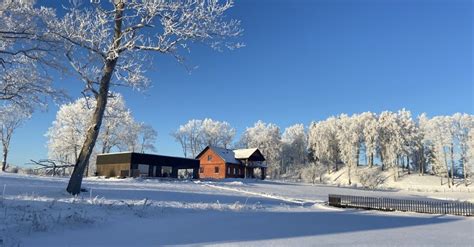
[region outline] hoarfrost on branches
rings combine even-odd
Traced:
[[[30,118],[31,115],[30,112],[16,105],[8,105],[0,107],[0,137],[2,145],[2,154],[3,152],[2,161],[2,171],[5,171],[7,167],[7,160],[10,149],[10,144],[15,130],[20,127],[23,122]]]
[[[175,139],[177,141],[181,144],[184,156],[194,158],[207,146],[212,146],[225,148],[229,148],[236,133],[234,128],[228,123],[224,121],[222,122],[207,118],[203,120],[194,119],[190,120],[185,124],[180,126],[172,135]]]
[[[206,44],[215,49],[227,48],[232,49],[243,46],[234,40],[242,34],[239,21],[231,19],[227,20],[224,15],[233,5],[233,1],[219,2],[215,0],[186,0],[172,1],[118,0],[107,2],[96,1],[88,2],[71,1],[69,6],[64,6],[64,15],[56,15],[54,9],[40,6],[33,8],[37,11],[42,10],[49,14],[49,18],[43,18],[45,28],[49,38],[53,39],[56,47],[61,49],[69,66],[72,71],[84,82],[85,86],[82,93],[87,96],[93,96],[96,100],[96,105],[92,114],[88,129],[67,188],[68,192],[75,195],[80,193],[83,175],[95,146],[98,137],[108,100],[110,88],[114,86],[127,86],[140,90],[148,87],[149,81],[145,74],[151,64],[149,54],[154,53],[169,55],[177,59],[182,64],[184,60],[183,52],[189,52],[192,44],[197,42]],[[39,43],[44,38],[37,38]]]
[[[61,69],[61,67],[53,57],[58,50],[53,39],[49,36],[45,24],[54,17],[54,12],[49,9],[37,9],[33,7],[33,1],[2,1],[0,4],[0,36],[0,100],[7,104],[15,104],[30,111],[34,110],[38,106],[43,110],[47,105],[48,99],[61,100],[65,98],[65,94],[60,90],[55,89],[52,85],[51,79],[47,72],[46,67]]]
[[[268,165],[268,172],[270,176],[274,178],[279,176],[281,172],[281,136],[280,129],[277,125],[270,123],[265,123],[262,121],[257,121],[254,126],[246,129],[241,138],[239,145],[245,148],[257,148],[261,151],[265,158]]]
[[[281,142],[282,140],[282,162],[283,166],[282,168],[285,173],[289,173],[296,170],[300,169],[307,161],[307,147],[308,139],[307,134],[305,128],[303,124],[295,124],[285,129],[282,135]]]
[[[155,149],[154,144],[156,137],[156,133],[151,126],[135,122],[131,112],[126,106],[123,97],[119,94],[113,93],[105,112],[104,122],[101,128],[98,140],[98,144],[94,150],[94,155],[100,153],[108,153],[115,150],[122,151],[138,151],[142,152]],[[89,125],[90,117],[93,113],[95,104],[95,99],[82,97],[74,102],[62,105],[57,113],[56,118],[53,122],[46,135],[48,139],[48,157],[53,160],[57,160],[67,164],[74,164],[77,159]]]

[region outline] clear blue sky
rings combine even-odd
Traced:
[[[136,119],[151,124],[159,133],[157,144],[158,153],[169,155],[182,155],[180,146],[168,135],[180,125],[193,118],[210,118],[227,121],[236,128],[239,134],[258,120],[275,123],[282,129],[296,123],[308,124],[314,120],[320,120],[339,113],[409,109],[415,114],[426,112],[431,116],[459,112],[473,113],[473,3],[469,0],[302,0],[298,1],[282,0],[238,0],[228,15],[241,20],[245,31],[242,40],[247,46],[236,51],[219,53],[203,47],[193,50],[188,56],[188,64],[200,66],[190,74],[170,57],[157,57],[153,63],[154,70],[148,73],[154,85],[145,94],[127,89],[116,90],[123,93]],[[47,158],[45,133],[53,120],[58,107],[52,105],[47,113],[38,113],[17,132],[12,142],[10,162],[21,165],[31,159]],[[78,97],[81,84],[73,79],[66,79],[58,82],[70,90],[72,97]]]

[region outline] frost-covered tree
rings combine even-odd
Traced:
[[[104,123],[101,128],[98,143],[94,150],[93,155],[100,153],[107,153],[116,150],[139,151],[154,150],[153,143],[156,137],[156,132],[149,126],[135,122],[130,111],[126,106],[123,97],[119,94],[114,93],[110,100],[105,112]],[[56,118],[46,134],[48,141],[48,153],[49,159],[56,160],[69,164],[74,164],[79,156],[81,146],[84,140],[90,118],[94,111],[95,99],[82,97],[74,102],[62,105],[57,113]]]
[[[365,148],[367,164],[371,168],[374,164],[374,159],[377,153],[377,148],[379,145],[379,134],[380,130],[378,122],[377,115],[373,113],[369,112],[365,112],[359,115],[360,120],[363,125],[363,137]]]
[[[418,171],[420,175],[424,175],[424,174],[428,169],[429,165],[434,162],[434,145],[433,141],[429,137],[429,133],[430,129],[429,124],[429,120],[425,113],[418,116],[418,121],[417,125],[418,133],[415,140],[416,151],[415,156],[415,163],[418,167]]]
[[[467,182],[467,178],[468,174],[465,172],[469,169],[464,164],[466,159],[468,150],[469,132],[474,126],[474,119],[472,115],[457,113],[451,116],[438,116],[431,119],[430,118],[431,136],[437,148],[436,151],[436,155],[439,156],[437,164],[444,162],[446,174],[451,185],[454,185],[454,181],[457,171],[462,171],[465,182]]]
[[[426,123],[428,131],[427,136],[434,144],[435,148],[435,161],[433,164],[433,168],[444,172],[448,178],[448,183],[454,186],[455,173],[458,169],[462,171],[465,183],[466,183],[469,175],[469,167],[465,165],[468,156],[469,146],[469,133],[474,127],[474,119],[473,115],[457,113],[451,116],[437,116],[430,119]]]
[[[284,173],[288,173],[290,170],[294,171],[298,169],[295,169],[301,167],[306,164],[308,155],[307,150],[308,143],[307,140],[307,135],[303,124],[295,124],[285,129],[282,135],[281,141],[282,143],[282,154],[281,154]]]
[[[222,122],[207,118],[203,120],[192,119],[185,124],[180,126],[172,135],[175,139],[177,141],[181,144],[183,151],[185,157],[195,157],[207,146],[212,146],[226,148],[230,146],[235,135],[235,129],[228,123],[224,121]]]
[[[55,52],[54,43],[46,34],[47,33],[45,27],[46,23],[52,16],[51,12],[46,9],[38,9],[34,8],[34,1],[18,1],[6,0],[0,2],[0,100],[17,105],[25,109],[32,110],[38,106],[42,108],[46,107],[49,98],[60,99],[64,98],[64,94],[59,90],[54,89],[51,83],[51,79],[44,68],[45,66],[59,68],[58,64],[51,58],[50,54]]]
[[[201,132],[202,130],[201,136],[200,134],[202,146],[215,146],[219,147],[228,148],[232,142],[236,132],[234,128],[232,128],[230,124],[224,121],[223,122],[219,121],[212,120],[212,119],[207,118],[202,121]]]
[[[97,4],[90,4],[72,5],[66,14],[54,21],[49,23],[49,30],[60,39],[64,41],[66,49],[66,57],[79,76],[86,83],[86,90],[95,96],[97,103],[87,135],[67,190],[74,195],[79,193],[84,169],[96,142],[107,102],[109,89],[114,85],[124,85],[136,88],[146,87],[148,80],[144,75],[149,60],[145,52],[155,52],[159,54],[169,54],[182,62],[183,58],[180,54],[180,50],[189,51],[191,42],[200,42],[208,44],[217,49],[224,47],[235,48],[241,46],[225,40],[240,35],[239,22],[234,20],[226,21],[223,17],[224,13],[234,5],[232,1],[223,2],[202,0],[180,1],[149,1],[139,0],[133,1],[116,0]]]
[[[151,126],[144,123],[138,123],[132,122],[129,127],[126,133],[121,136],[121,142],[118,146],[121,151],[125,151],[138,152],[143,153],[147,151],[156,151],[155,143],[157,137],[157,133]]]
[[[178,130],[173,133],[172,132],[172,136],[181,144],[183,151],[185,157],[192,157],[192,158],[196,157],[203,148],[201,144],[201,136],[202,132],[201,130],[202,124],[202,120],[192,119],[187,122],[186,124],[179,126]]]
[[[382,166],[387,166],[393,170],[394,178],[396,181],[400,175],[398,170],[400,157],[403,152],[404,144],[404,140],[402,134],[401,125],[399,119],[399,115],[396,113],[388,111],[384,111],[379,115],[380,137],[380,150],[379,154],[382,162]]]
[[[446,140],[448,145],[446,148],[448,149],[450,164],[451,166],[449,170],[450,171],[451,185],[454,186],[455,168],[455,147],[456,135],[458,131],[458,126],[455,122],[455,121],[454,117],[450,116],[445,116],[441,118],[442,124],[444,126],[446,134]]]
[[[464,178],[466,179],[465,183],[467,183],[467,178],[471,178],[474,174],[474,128],[471,128],[469,131],[467,142],[467,156],[466,154],[467,159],[464,164],[465,166],[465,171],[464,173],[466,177]]]
[[[317,180],[320,183],[324,182],[323,181],[323,177],[326,170],[323,164],[318,164],[318,162],[311,162],[309,165],[302,169],[302,178],[306,181],[315,184]]]
[[[397,116],[398,122],[400,126],[400,133],[399,137],[401,138],[402,146],[402,152],[399,156],[399,162],[402,166],[402,168],[406,168],[410,174],[410,160],[416,150],[416,146],[415,143],[417,139],[417,135],[420,134],[416,124],[411,116],[411,112],[404,109],[397,112]]]
[[[240,141],[240,145],[245,148],[257,148],[261,151],[265,158],[268,165],[269,173],[272,178],[278,177],[281,172],[281,135],[279,127],[276,125],[271,123],[267,124],[260,120],[255,123],[253,127],[248,127],[242,136]]]
[[[98,151],[101,153],[108,153],[115,148],[120,148],[126,141],[131,139],[136,140],[138,134],[135,126],[136,124],[131,112],[126,106],[123,98],[120,94],[116,94],[108,100],[108,105],[106,108],[104,118],[105,120],[101,128],[97,143],[99,148]],[[90,108],[94,100],[90,99],[88,103]]]
[[[15,130],[20,127],[22,123],[30,117],[30,113],[27,111],[16,105],[10,105],[6,106],[0,107],[0,137],[2,144],[2,171],[5,171],[7,164],[7,160],[10,149],[10,144]]]
[[[150,125],[143,123],[139,123],[139,128],[140,130],[138,134],[138,139],[139,141],[137,150],[142,153],[146,152],[147,151],[156,151],[156,148],[154,144],[156,141],[158,135],[155,129]]]
[[[351,177],[352,176],[351,171],[357,167],[359,154],[360,142],[362,134],[363,129],[361,124],[357,115],[354,115],[350,117],[342,113],[338,118],[337,123],[338,129],[336,135],[339,145],[340,149],[341,159],[344,163],[346,165],[348,177],[349,186],[352,182]]]
[[[469,156],[469,146],[470,138],[470,133],[474,128],[474,116],[467,114],[456,113],[452,116],[453,120],[454,136],[458,145],[457,149],[459,154],[458,157],[459,161],[459,165],[462,170],[463,175],[463,179],[467,187],[468,183],[468,178],[471,170],[468,164]]]
[[[449,148],[451,144],[451,136],[448,130],[449,126],[445,125],[449,122],[445,120],[445,116],[438,116],[428,120],[425,124],[425,134],[426,138],[430,140],[433,145],[434,155],[434,161],[432,165],[432,169],[435,174],[440,175],[442,185],[442,177],[444,173],[448,181],[448,186],[451,187],[449,171]]]
[[[396,112],[385,111],[378,115],[373,113],[367,112],[349,117],[343,113],[337,118],[331,117],[326,120],[311,123],[308,134],[308,149],[314,160],[331,171],[329,161],[333,161],[335,165],[338,159],[342,161],[347,165],[348,175],[352,172],[360,154],[365,150],[369,167],[374,164],[373,159],[378,158],[381,162],[382,170],[388,167],[393,173],[394,180],[398,179],[400,173],[399,168],[401,167],[409,173],[415,168],[422,176],[425,172],[431,172],[441,177],[441,184],[443,184],[443,177],[447,177],[449,186],[454,185],[453,178],[462,171],[465,183],[468,179],[472,165],[470,146],[470,132],[474,127],[474,116],[467,114],[457,113],[451,116],[438,116],[430,119],[424,114],[420,115],[417,121],[413,120],[410,111],[403,109]]]
[[[49,61],[68,61],[60,65],[68,65],[84,83],[84,93],[92,95],[97,101],[82,145],[66,191],[72,194],[79,194],[84,171],[94,149],[101,127],[108,99],[110,88],[115,85],[121,85],[139,89],[146,87],[150,83],[144,74],[150,64],[148,54],[164,54],[183,62],[184,58],[182,54],[191,50],[195,43],[202,43],[218,50],[225,48],[233,49],[243,46],[233,40],[242,34],[239,21],[225,19],[225,14],[233,5],[233,1],[184,0],[172,1],[124,0],[102,1],[82,1],[78,0],[56,6],[61,9],[61,14],[56,14],[56,9],[38,4],[22,5],[18,7],[23,11],[29,11],[39,18],[23,20],[26,26],[35,26],[41,24],[42,29],[32,36],[35,44],[48,41],[59,51],[55,54],[64,54],[64,57],[55,57]],[[15,12],[10,7],[1,12],[3,16],[15,16]]]
[[[188,157],[189,153],[188,150],[190,149],[188,136],[186,131],[180,126],[176,132],[171,133],[171,135],[181,146],[183,153],[184,157]]]
[[[308,148],[313,157],[312,156],[313,160],[317,161],[321,164],[326,167],[326,171],[330,174],[333,169],[338,170],[338,166],[337,164],[340,156],[339,147],[339,143],[337,137],[337,118],[331,117],[324,121],[316,122],[311,123],[308,133]]]
[[[51,126],[45,135],[48,139],[48,159],[59,160],[68,164],[74,164],[78,157],[81,145],[83,143],[87,127],[87,123],[92,113],[92,109],[86,98],[80,98],[74,102],[68,103],[61,105]]]

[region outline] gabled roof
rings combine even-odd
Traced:
[[[221,158],[226,162],[224,163],[237,164],[241,164],[241,162],[236,159],[235,160],[235,155],[233,151],[232,150],[218,147],[211,146],[207,146],[201,153],[196,156],[196,159],[199,159],[200,156],[209,149],[210,149],[213,151]]]
[[[258,148],[252,148],[248,149],[240,149],[234,150],[235,156],[236,159],[241,160],[246,159],[250,161],[265,161],[265,159],[263,155]]]
[[[247,159],[251,157],[258,149],[256,148],[252,148],[248,149],[239,149],[233,150],[234,153],[234,157],[237,159]]]
[[[256,161],[264,161],[265,159],[261,153],[257,148],[243,149],[230,150],[230,149],[223,148],[211,146],[207,146],[195,159],[199,159],[200,156],[209,149],[213,151],[227,163],[234,164],[243,164],[238,160],[250,159],[251,157]]]

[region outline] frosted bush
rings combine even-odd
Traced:
[[[305,182],[310,182],[314,184],[317,182],[322,183],[324,182],[324,178],[325,168],[321,165],[319,163],[315,163],[303,169],[302,168],[301,175],[302,177]]]
[[[359,182],[362,186],[366,188],[373,189],[377,188],[379,185],[383,183],[385,179],[382,174],[378,171],[368,170],[364,171],[359,171],[358,170],[357,175],[359,179]]]
[[[6,168],[6,171],[10,173],[17,173],[19,172],[19,168],[15,166],[8,165]]]

